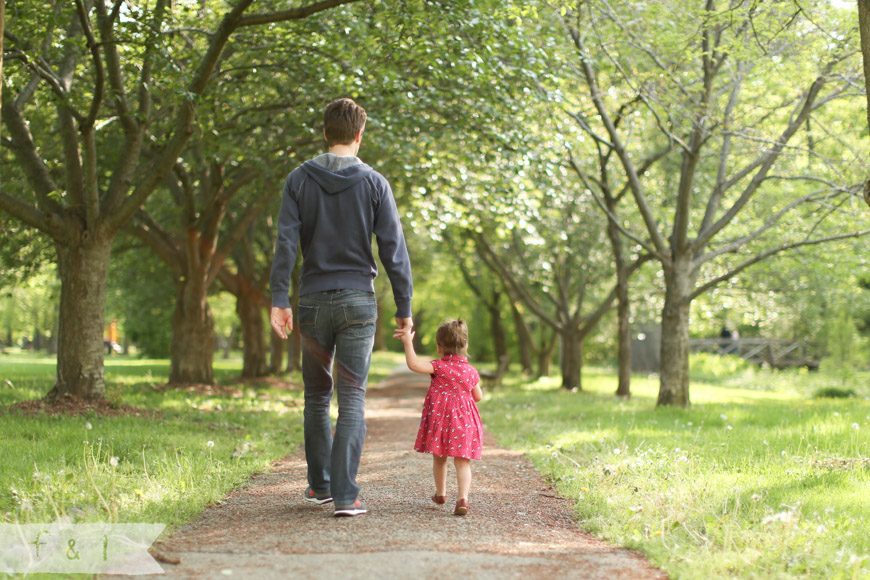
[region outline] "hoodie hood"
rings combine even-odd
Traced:
[[[301,169],[321,187],[326,194],[332,195],[340,193],[350,188],[367,177],[373,172],[372,168],[355,157],[347,159],[330,154],[325,154],[302,164]],[[348,167],[347,160],[352,163]]]

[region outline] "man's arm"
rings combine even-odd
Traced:
[[[289,299],[290,276],[295,265],[300,226],[299,208],[290,186],[289,175],[284,186],[281,207],[278,220],[278,229],[270,279],[270,286],[272,297],[272,309],[270,320],[272,326],[277,334],[283,339],[287,339],[287,331],[292,331],[293,326],[291,305]]]
[[[412,327],[411,314],[411,304],[413,293],[413,286],[410,261],[398,212],[392,192],[386,179],[382,177],[377,182],[379,201],[375,214],[374,225],[374,233],[377,241],[379,256],[390,280],[397,309],[396,318],[400,329]]]

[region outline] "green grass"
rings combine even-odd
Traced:
[[[843,385],[825,373],[759,371],[735,361],[697,360],[692,365],[705,380],[692,380],[690,409],[655,409],[658,378],[634,376],[632,400],[615,399],[615,377],[610,371],[590,370],[583,374],[583,392],[569,393],[559,389],[559,380],[548,377],[532,383],[509,377],[504,388],[486,394],[480,410],[485,423],[502,445],[525,452],[565,497],[572,499],[582,528],[618,544],[643,551],[651,561],[677,579],[739,578],[754,579],[789,578],[870,578],[870,401],[870,374],[862,373],[848,386],[859,396],[849,399],[819,399],[812,396],[820,388]]]
[[[141,416],[72,416],[26,415],[7,409],[13,403],[41,398],[51,388],[55,372],[54,359],[29,355],[0,357],[0,502],[0,521],[5,523],[102,522],[167,524],[165,535],[245,482],[252,473],[267,470],[272,462],[296,450],[302,440],[302,390],[277,388],[264,382],[233,382],[241,367],[239,359],[215,360],[216,381],[234,388],[221,394],[203,394],[186,390],[160,389],[169,374],[167,360],[126,360],[117,356],[106,362],[106,381],[109,401],[149,411]],[[388,374],[400,360],[396,355],[375,355],[369,380],[373,384]],[[298,374],[289,380],[301,385]]]

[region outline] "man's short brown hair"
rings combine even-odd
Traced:
[[[324,135],[330,147],[337,144],[351,144],[356,138],[358,134],[364,127],[367,117],[365,110],[349,98],[339,98],[331,102],[326,108],[324,114]]]
[[[442,354],[453,354],[466,355],[468,343],[468,331],[467,326],[461,318],[456,320],[447,320],[441,324],[436,333],[436,344],[441,347]]]

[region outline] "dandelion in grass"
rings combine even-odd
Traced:
[[[858,423],[854,423],[850,426],[855,430],[859,430],[860,428],[859,424]]]
[[[210,440],[206,443],[206,445],[209,449],[210,448],[214,447],[214,441]]]
[[[769,446],[769,442],[767,440],[763,440],[763,445],[765,446]]]
[[[117,467],[119,463],[119,458],[115,456],[112,456],[109,461],[110,465],[113,467]]]
[[[91,423],[89,422],[88,421],[85,425],[85,427],[87,430],[91,430],[93,427]]]
[[[726,421],[727,421],[727,416],[725,414],[721,414],[720,417],[721,420]]]
[[[731,431],[729,430],[733,430],[733,427],[730,425],[726,425],[726,430]]]

